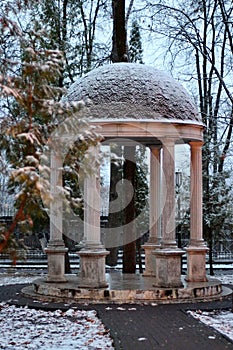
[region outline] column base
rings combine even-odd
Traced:
[[[155,275],[156,273],[155,268],[156,262],[155,255],[151,253],[155,250],[158,249],[159,249],[160,245],[152,243],[146,243],[141,247],[144,249],[145,253],[145,271],[143,272],[143,276],[146,277],[156,276]]]
[[[165,240],[167,241],[162,241],[161,244],[161,248],[165,249],[169,249],[172,250],[177,249],[177,242],[174,240]]]
[[[181,257],[186,252],[178,248],[174,249],[164,248],[152,252],[156,259],[156,275],[155,282],[154,286],[158,287],[171,288],[176,288],[184,286],[181,281]]]
[[[185,278],[186,281],[191,282],[205,282],[208,280],[206,276],[206,254],[208,250],[207,246],[190,246],[185,249],[187,253],[187,275]]]
[[[67,281],[65,275],[65,255],[69,249],[64,246],[65,245],[58,246],[48,245],[48,246],[45,250],[48,260],[48,267],[47,282],[55,282],[53,283],[60,282],[65,282]]]
[[[106,281],[105,268],[105,259],[109,252],[104,249],[96,250],[92,250],[84,248],[77,253],[80,257],[80,269],[78,286],[84,288],[106,288],[108,285]]]

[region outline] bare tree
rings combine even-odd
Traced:
[[[44,44],[47,48],[56,47],[63,52],[65,60],[63,74],[60,78],[60,86],[67,85],[74,82],[76,77],[83,75],[109,58],[110,54],[107,43],[108,37],[104,35],[100,35],[101,31],[104,31],[104,23],[106,26],[106,21],[105,16],[108,20],[108,0],[94,0],[90,1],[72,0],[56,0],[50,1],[42,0],[37,3],[37,5],[32,7],[31,15],[37,23],[37,27],[46,28],[48,37]],[[30,23],[27,25],[30,27]]]
[[[150,13],[150,20],[146,19],[147,27],[151,35],[156,34],[161,37],[167,42],[167,50],[165,61],[170,63],[171,68],[176,75],[185,82],[193,92],[194,97],[199,105],[202,120],[205,125],[203,155],[203,177],[204,199],[204,235],[208,242],[210,250],[209,255],[212,274],[212,245],[214,236],[218,236],[226,216],[223,209],[225,200],[222,196],[222,187],[226,186],[225,179],[224,166],[231,147],[233,120],[232,72],[233,56],[233,34],[231,28],[231,20],[233,8],[231,1],[210,0],[192,1],[180,1],[182,2],[159,1],[153,5],[146,0],[147,9]]]
[[[118,62],[128,62],[127,36],[126,26],[125,7],[125,0],[112,0],[112,7],[113,27],[112,50],[111,59],[113,63]]]

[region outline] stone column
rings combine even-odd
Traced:
[[[142,276],[155,276],[155,255],[152,254],[152,252],[160,247],[161,235],[160,217],[161,213],[161,199],[160,201],[161,193],[161,165],[160,161],[161,145],[156,146],[150,146],[151,153],[150,156],[150,194],[149,198],[150,202],[150,216],[149,237],[148,241],[143,246],[145,253],[145,270]]]
[[[89,150],[90,163],[88,168],[91,169],[85,176],[84,185],[84,247],[79,251],[80,263],[79,286],[85,288],[99,288],[107,286],[105,272],[105,259],[109,252],[104,247],[101,242],[100,233],[100,212],[101,208],[100,203],[100,183],[99,164],[97,159],[98,155],[98,148],[91,147]]]
[[[66,282],[65,273],[65,253],[69,250],[65,247],[62,235],[62,230],[63,210],[61,190],[62,184],[62,168],[63,164],[61,155],[52,150],[51,152],[50,167],[50,187],[51,195],[52,199],[50,205],[50,239],[47,247],[45,251],[48,257],[48,271],[47,282]]]
[[[171,138],[172,139],[163,139],[163,187],[164,205],[162,217],[162,241],[161,243],[163,248],[170,248],[177,247],[175,236],[175,140]]]
[[[181,257],[184,253],[184,251],[180,250],[177,246],[175,238],[175,139],[171,138],[162,138],[163,150],[163,187],[162,185],[163,193],[163,206],[164,204],[162,215],[162,234],[161,249],[154,250],[154,254],[156,259],[156,286],[172,288],[173,287],[178,287],[182,286],[181,279]]]
[[[186,280],[192,282],[203,282],[207,281],[206,272],[206,254],[208,249],[204,242],[202,229],[203,225],[202,218],[202,146],[203,142],[190,142],[191,152],[191,192],[190,215],[190,245],[186,248],[187,252],[187,273]]]

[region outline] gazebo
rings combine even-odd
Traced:
[[[191,162],[190,167],[190,237],[189,244],[186,249],[187,257],[187,274],[185,278],[186,283],[203,283],[207,286],[206,265],[206,253],[208,249],[204,242],[202,232],[202,162],[203,124],[196,108],[190,97],[182,86],[175,80],[163,72],[150,66],[130,63],[116,63],[103,66],[95,69],[78,80],[69,88],[66,99],[70,101],[84,101],[88,108],[88,115],[91,124],[100,127],[100,132],[104,141],[121,138],[137,141],[150,149],[150,218],[149,241],[144,244],[145,256],[145,270],[141,278],[150,280],[154,288],[178,289],[183,287],[181,276],[181,257],[186,252],[177,247],[175,230],[175,144],[184,143],[189,145]],[[84,192],[85,209],[84,214],[84,247],[79,251],[80,263],[79,276],[73,281],[79,291],[92,290],[104,290],[104,296],[110,296],[106,291],[109,287],[105,271],[105,259],[108,253],[101,239],[100,228],[100,178],[97,172],[93,174],[87,175],[85,179]],[[51,225],[50,240],[47,248],[48,266],[47,285],[56,283],[66,285],[67,277],[64,272],[64,258],[66,250],[62,238],[62,231]],[[55,161],[52,167],[56,169],[61,165]],[[220,293],[218,286],[213,294]],[[90,151],[98,152],[97,148]],[[36,286],[37,292],[40,287]]]

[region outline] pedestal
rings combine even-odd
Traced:
[[[83,248],[78,254],[80,257],[80,270],[78,286],[84,288],[106,288],[108,285],[106,281],[105,270],[105,262],[106,256],[110,253],[104,249],[100,250],[90,250]]]
[[[154,254],[152,254],[153,251],[157,249],[159,249],[160,245],[157,245],[153,243],[147,243],[142,246],[145,252],[145,271],[143,272],[143,276],[146,277],[148,277],[155,276],[156,272],[156,266],[155,268],[156,263],[156,259]]]
[[[190,246],[186,248],[187,254],[187,275],[185,279],[189,282],[205,282],[207,281],[206,272],[206,254],[208,250],[207,246],[199,246],[201,247],[194,246]]]
[[[47,254],[48,260],[48,270],[47,281],[50,282],[66,282],[65,273],[65,254],[67,253],[68,249],[63,245],[48,245],[48,247],[44,249]]]
[[[156,279],[154,286],[158,287],[171,288],[175,288],[182,287],[181,276],[181,257],[185,252],[179,249],[175,249],[163,248],[165,249],[160,249],[153,252],[152,254],[155,255],[156,263],[156,271],[155,275]]]

